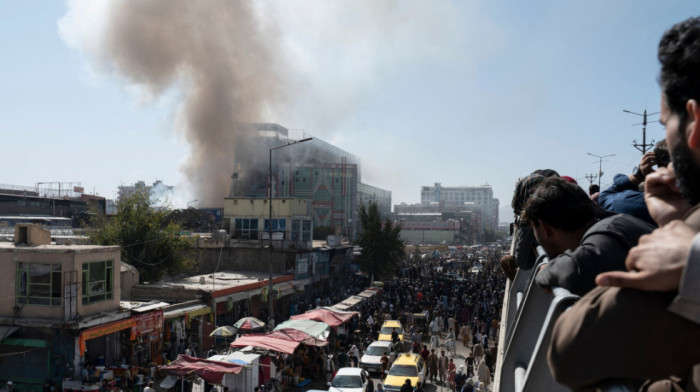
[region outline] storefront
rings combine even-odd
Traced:
[[[83,357],[82,363],[100,366],[111,365],[110,361],[114,358],[120,358],[128,352],[123,349],[130,346],[131,342],[135,340],[136,324],[132,318],[128,318],[99,325],[80,332],[78,339],[80,357]]]
[[[210,321],[211,307],[205,304],[197,303],[182,307],[167,308],[163,310],[163,316],[164,320],[163,327],[163,352],[167,360],[172,361],[176,359],[178,354],[183,354],[190,345],[197,354],[206,349],[210,344],[209,332],[214,329]]]
[[[216,308],[216,326],[231,326],[238,320],[244,317],[251,315],[253,297],[260,294],[260,289],[253,289],[229,294],[215,298]]]
[[[142,313],[132,317],[134,324],[132,335],[136,338],[130,343],[130,363],[145,366],[151,363],[163,364],[162,347],[163,310],[159,309]]]

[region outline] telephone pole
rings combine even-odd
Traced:
[[[646,143],[646,132],[647,120],[648,116],[651,116],[659,114],[659,112],[648,114],[646,108],[642,114],[638,113],[627,110],[623,110],[623,112],[636,115],[643,117],[642,123],[633,124],[633,126],[642,124],[643,134],[642,143],[638,144],[636,139],[633,140],[632,146],[639,150],[643,155],[649,150],[653,147],[655,141],[652,139],[650,143]]]
[[[588,153],[587,154],[597,158],[599,159],[599,164],[598,181],[599,188],[600,186],[601,178],[604,173],[602,171],[602,160],[605,158],[615,156],[615,154],[611,154],[603,156],[599,156],[594,154]]]
[[[589,185],[592,185],[594,181],[598,178],[597,174],[593,173],[591,173],[585,175],[585,179],[589,181]]]

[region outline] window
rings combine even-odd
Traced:
[[[272,231],[275,232],[281,231],[285,231],[286,224],[285,223],[285,219],[273,219],[272,222]],[[265,219],[264,224],[264,230],[269,232],[270,228],[269,219]]]
[[[298,241],[300,237],[301,221],[299,220],[292,220],[291,239],[293,241]]]
[[[310,241],[311,239],[311,221],[305,219],[302,223],[302,241]]]
[[[112,299],[113,295],[113,263],[110,259],[109,261],[103,261],[87,263],[83,264],[82,269],[82,302],[84,305],[105,300]]]
[[[258,219],[235,219],[235,229],[234,238],[239,239],[258,239]]]
[[[16,303],[21,304],[52,305],[61,305],[62,290],[61,279],[61,264],[17,263],[17,276]]]

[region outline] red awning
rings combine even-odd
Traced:
[[[268,336],[277,338],[286,339],[305,344],[319,347],[326,346],[329,342],[326,340],[318,339],[305,333],[305,332],[296,329],[288,328],[284,328],[279,330],[274,331],[268,334]]]
[[[224,374],[237,374],[241,372],[244,366],[243,365],[220,361],[207,360],[184,355],[180,354],[175,361],[168,365],[162,366],[159,369],[182,376],[185,376],[194,373],[210,383],[215,384],[221,384],[222,380]]]
[[[300,342],[291,340],[288,338],[283,338],[272,336],[269,334],[248,334],[240,337],[230,344],[231,347],[242,347],[251,346],[275,351],[289,354],[293,354],[295,349],[299,346]]]
[[[311,310],[299,315],[295,315],[291,317],[292,320],[305,319],[323,322],[332,327],[336,327],[350,320],[354,316],[358,314],[358,312],[350,312],[334,311],[327,308],[316,308],[318,309]]]

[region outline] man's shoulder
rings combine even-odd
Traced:
[[[651,232],[656,228],[649,223],[643,220],[628,214],[617,214],[602,219],[591,226],[584,236],[584,239],[591,234],[617,232],[627,232],[631,230],[638,232]]]

